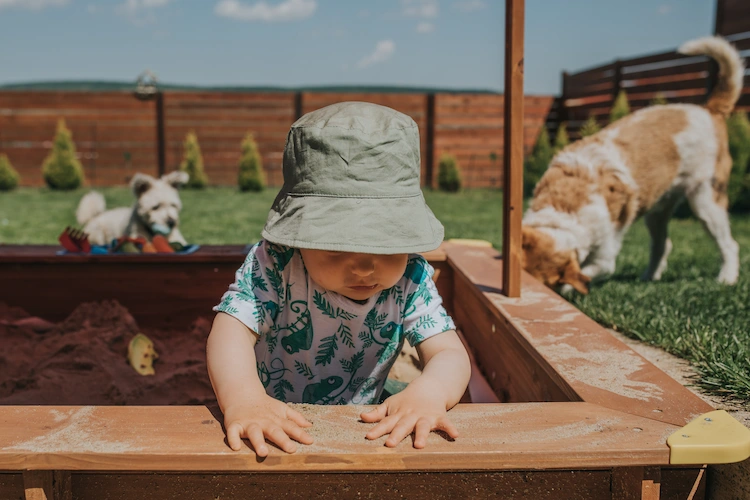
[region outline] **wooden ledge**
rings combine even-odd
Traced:
[[[0,406],[0,470],[175,471],[234,471],[299,472],[356,471],[420,471],[570,469],[669,464],[669,450],[665,439],[678,427],[585,403],[524,403],[499,405],[479,404],[458,405],[449,414],[462,435],[453,443],[432,432],[425,450],[415,450],[408,438],[395,449],[384,447],[385,437],[375,441],[367,441],[363,436],[372,425],[359,422],[358,415],[366,407],[297,405],[314,424],[310,431],[316,442],[309,446],[300,445],[297,453],[291,455],[274,448],[266,459],[260,461],[249,447],[235,453],[227,447],[221,424],[207,408],[199,406],[148,407],[92,406],[76,407]]]
[[[449,266],[454,270],[454,307],[458,325],[476,352],[479,363],[497,394],[507,394],[506,400],[513,401],[516,394],[548,401],[580,400],[638,416],[680,426],[713,408],[658,368],[617,339],[571,304],[526,273],[522,277],[522,294],[520,298],[508,298],[502,294],[502,259],[495,249],[454,245],[446,248]],[[508,364],[501,366],[494,358],[501,358]],[[498,351],[504,348],[514,353]]]

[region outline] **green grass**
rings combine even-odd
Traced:
[[[701,378],[695,382],[718,394],[750,402],[750,216],[732,218],[733,235],[740,245],[741,269],[739,283],[731,288],[717,284],[715,278],[719,271],[720,261],[718,250],[697,221],[690,219],[674,219],[669,226],[674,247],[668,269],[659,283],[642,283],[638,278],[648,262],[648,234],[642,222],[636,223],[626,237],[615,275],[608,280],[593,287],[590,295],[572,297],[572,302],[588,315],[604,325],[690,360],[698,370]],[[209,188],[202,191],[183,191],[182,229],[187,241],[203,244],[245,244],[257,240],[276,191],[271,189],[259,194],[242,193],[230,188]],[[63,193],[39,189],[21,189],[0,195],[0,243],[54,243],[64,226],[75,223],[74,209],[85,190]],[[495,190],[469,190],[456,194],[425,191],[426,200],[446,228],[446,238],[476,238],[490,240],[497,248],[501,247],[502,195]],[[132,203],[132,196],[127,188],[102,189],[110,207]]]

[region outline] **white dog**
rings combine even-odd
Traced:
[[[93,191],[85,195],[79,203],[76,213],[78,223],[84,226],[82,230],[89,235],[89,241],[96,245],[108,245],[112,240],[122,236],[135,237],[145,237],[148,241],[158,232],[168,232],[166,238],[171,242],[187,243],[178,228],[179,216],[182,206],[177,189],[187,183],[190,175],[181,171],[174,171],[158,179],[146,174],[136,173],[130,183],[137,200],[133,207],[124,207],[107,210],[104,197],[98,192]]]
[[[613,273],[624,235],[635,220],[643,214],[651,237],[650,262],[642,277],[646,280],[659,280],[666,267],[672,244],[667,235],[667,225],[676,205],[686,196],[692,210],[719,247],[723,262],[717,281],[728,284],[736,283],[739,271],[739,246],[732,237],[727,212],[727,188],[732,162],[728,149],[726,122],[742,90],[744,70],[739,54],[729,43],[719,37],[707,37],[685,43],[678,51],[691,55],[705,54],[715,59],[720,67],[718,81],[705,106],[678,104],[647,107],[619,120],[593,135],[571,144],[556,155],[536,187],[530,209],[524,214],[522,265],[531,274],[551,287],[559,285],[587,293],[590,279]]]

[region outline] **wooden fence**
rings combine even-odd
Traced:
[[[622,89],[626,92],[632,111],[649,105],[658,95],[670,102],[693,103],[701,104],[705,102],[708,94],[715,84],[717,71],[714,62],[703,56],[685,56],[673,50],[656,54],[621,60],[572,74],[562,73],[562,95],[553,102],[547,124],[550,133],[554,133],[561,122],[566,124],[571,138],[578,138],[580,126],[590,117],[594,117],[600,125],[606,124],[614,99]],[[715,33],[724,37],[734,44],[745,59],[750,55],[750,0],[717,0],[715,24]],[[738,109],[750,110],[750,72],[746,72],[744,90],[737,105]]]
[[[185,135],[192,130],[197,134],[210,184],[236,185],[241,140],[247,132],[252,132],[258,144],[270,185],[279,186],[283,182],[281,166],[283,149],[289,126],[301,115],[329,104],[347,100],[359,100],[385,105],[410,115],[420,127],[422,147],[422,178],[425,185],[435,185],[437,181],[437,164],[442,154],[449,153],[457,156],[466,187],[500,187],[502,183],[503,155],[503,98],[502,94],[460,93],[382,93],[165,91],[161,97],[161,113],[159,100],[141,101],[128,92],[18,91],[0,91],[0,152],[7,153],[26,186],[42,186],[41,164],[51,148],[57,121],[62,117],[72,133],[89,185],[98,186],[125,184],[136,171],[158,175],[160,146],[158,126],[162,122],[164,172],[179,168]],[[525,96],[525,146],[528,151],[545,122],[553,100],[553,96]]]

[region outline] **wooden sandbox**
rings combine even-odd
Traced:
[[[259,461],[250,448],[235,453],[226,446],[220,415],[203,406],[78,406],[0,406],[0,499],[287,498],[365,498],[551,498],[558,499],[704,498],[707,462],[715,462],[720,441],[686,430],[666,440],[696,418],[708,426],[721,415],[705,416],[714,409],[615,338],[581,312],[529,276],[523,275],[521,299],[501,296],[502,260],[494,249],[448,243],[426,256],[440,273],[437,284],[446,304],[501,404],[460,404],[449,413],[462,434],[454,443],[431,433],[426,450],[414,450],[409,439],[393,450],[363,438],[369,426],[357,420],[361,408],[350,406],[306,406],[300,409],[313,421],[314,445],[301,447],[292,456],[273,448],[268,458]],[[230,283],[247,250],[240,246],[207,246],[190,255],[57,256],[54,246],[0,246],[0,301],[53,321],[62,320],[81,302],[114,298],[130,310],[140,325],[184,327],[198,315],[206,316]],[[730,429],[725,462],[744,459],[736,444],[745,436]],[[705,453],[691,443],[698,439],[705,447]]]

